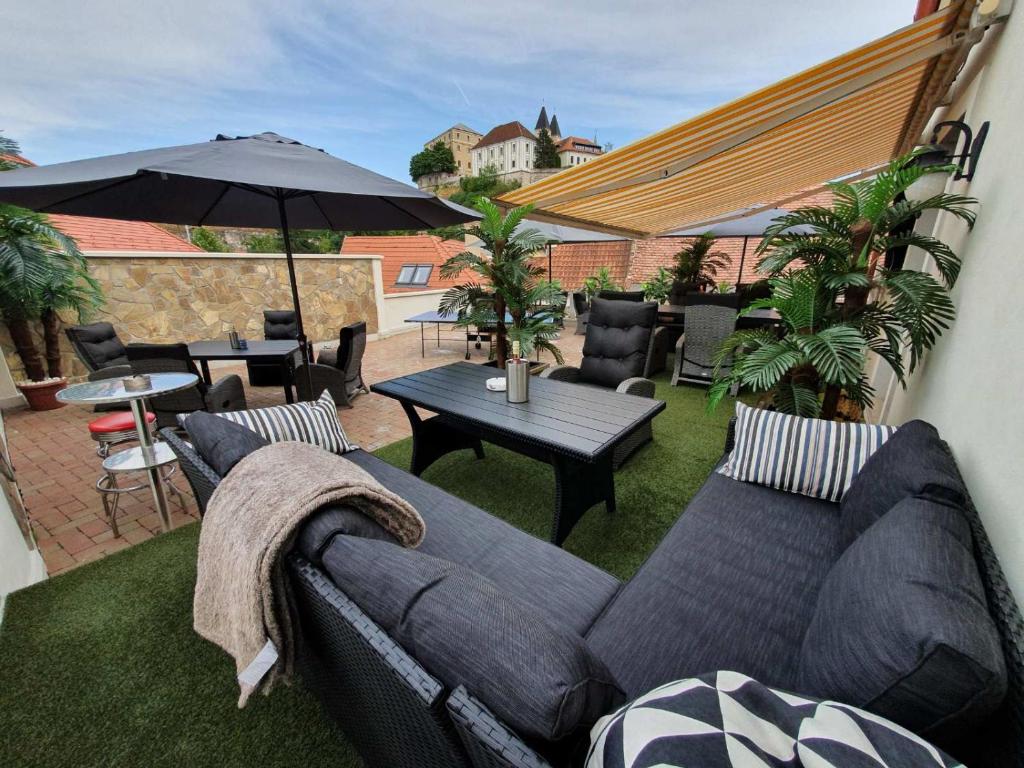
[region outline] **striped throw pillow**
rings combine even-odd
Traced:
[[[271,442],[296,441],[313,444],[333,453],[342,454],[359,448],[349,441],[338,418],[336,406],[329,392],[325,389],[317,401],[305,402],[248,410],[218,413],[217,415],[251,429]]]
[[[737,401],[734,446],[727,462],[717,471],[731,478],[835,502],[840,500],[865,462],[895,431],[895,427],[878,425],[845,423],[800,417],[749,407]]]

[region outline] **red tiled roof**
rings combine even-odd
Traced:
[[[440,265],[449,258],[465,250],[465,244],[459,241],[445,240],[433,235],[420,234],[407,236],[348,236],[344,239],[341,250],[342,255],[378,255],[382,257],[382,276],[385,294],[399,293],[447,288],[462,283],[462,279],[442,279],[439,274]],[[395,285],[402,265],[429,264],[434,266],[427,285],[407,286]]]
[[[75,239],[81,251],[191,252],[204,252],[200,248],[172,234],[152,223],[66,215],[60,214],[50,214],[49,219],[56,228]]]
[[[629,267],[631,245],[631,241],[608,241],[610,242],[566,244],[554,246],[552,250],[552,277],[559,281],[563,290],[576,290],[582,287],[584,279],[594,274],[602,267],[608,267],[612,278],[621,285],[625,284]],[[546,270],[547,264],[546,255],[537,258],[535,263]]]
[[[0,154],[0,159],[9,162],[19,165],[30,167],[34,167],[35,163],[22,156],[18,155]]]
[[[523,124],[517,121],[515,121],[494,127],[473,147],[476,149],[499,143],[520,137],[532,139],[536,139],[533,133],[528,130]]]
[[[592,140],[574,136],[570,136],[562,139],[557,143],[556,148],[558,152],[570,150],[577,146],[582,146],[596,149],[600,152],[601,147]]]

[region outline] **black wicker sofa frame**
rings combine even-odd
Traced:
[[[410,767],[540,768],[581,764],[581,744],[527,744],[461,685],[450,691],[366,615],[324,571],[293,550],[286,565],[296,600],[302,641],[297,649],[297,666],[306,685],[312,689],[369,766]],[[1024,766],[1024,622],[976,510],[969,505],[968,518],[974,535],[975,553],[992,616],[1002,639],[1009,679],[1009,690],[1000,710],[970,736],[969,754],[956,755],[973,768]],[[160,433],[175,452],[203,512],[220,478],[194,451],[169,428]],[[394,489],[403,496],[410,483],[428,485],[440,503],[466,504],[403,471]],[[370,471],[384,462],[359,450],[351,458]],[[733,437],[731,424],[725,450],[731,451]],[[402,472],[387,465],[389,473]]]

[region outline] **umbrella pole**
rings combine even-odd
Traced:
[[[284,197],[282,191],[278,190],[277,197],[281,228],[285,251],[294,309],[296,314],[296,322],[298,338],[306,375],[309,397],[313,400],[313,386],[310,365],[311,361],[308,348],[308,342],[304,331],[292,250]]]
[[[547,246],[548,256],[548,278],[549,284],[552,280],[552,244],[549,242]]]
[[[748,243],[748,236],[744,236],[742,245],[741,256],[737,278],[737,291],[742,283],[742,275]]]

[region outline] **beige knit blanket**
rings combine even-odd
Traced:
[[[294,661],[292,605],[283,571],[282,554],[287,552],[300,524],[321,505],[342,501],[372,517],[406,546],[415,547],[421,542],[426,528],[421,517],[410,504],[378,483],[374,478],[351,461],[314,446],[297,442],[278,442],[262,448],[241,460],[217,487],[207,507],[200,534],[197,580],[194,597],[194,630],[219,646],[234,658],[241,690],[238,706],[243,708],[253,690],[261,686],[267,693],[277,678],[290,678]]]

